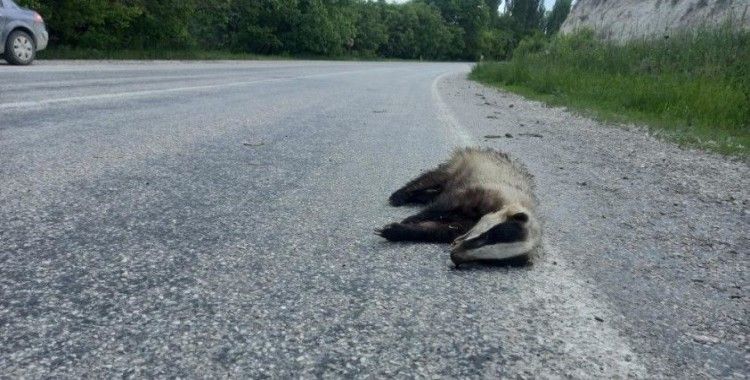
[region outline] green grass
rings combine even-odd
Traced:
[[[555,105],[562,105],[613,122],[633,122],[649,126],[654,133],[683,144],[741,157],[750,157],[750,32],[735,33],[729,27],[673,36],[667,39],[635,41],[622,45],[600,42],[589,32],[554,39],[548,43],[539,39],[522,42],[510,61],[478,64],[469,76],[475,80],[504,88]]]

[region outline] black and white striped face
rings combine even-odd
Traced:
[[[540,239],[540,230],[538,222],[533,214],[521,207],[507,207],[497,212],[485,215],[480,220],[469,232],[457,238],[452,245],[451,258],[456,265],[469,261],[488,260],[504,260],[526,255],[536,247]]]

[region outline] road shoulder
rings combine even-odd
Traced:
[[[634,127],[614,127],[505,92],[469,81],[462,75],[451,75],[442,79],[438,85],[442,100],[448,105],[453,116],[477,143],[509,152],[527,165],[536,178],[546,226],[546,241],[560,251],[542,258],[542,262],[561,261],[569,267],[570,275],[585,282],[595,299],[614,310],[613,320],[606,321],[630,341],[652,374],[726,376],[741,374],[746,367],[743,351],[748,330],[742,321],[749,310],[742,293],[747,282],[746,259],[750,245],[746,233],[750,228],[749,194],[750,182],[747,163],[700,151],[684,149],[650,136],[644,131]]]

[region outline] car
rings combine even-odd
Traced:
[[[49,37],[44,21],[40,14],[32,10],[21,7],[11,0],[0,0],[0,53],[8,63],[15,65],[30,65],[36,57],[36,53],[46,48],[48,43]]]

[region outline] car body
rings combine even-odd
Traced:
[[[49,36],[44,22],[41,16],[36,12],[19,6],[11,0],[0,0],[0,52],[10,64],[26,65],[29,64],[34,60],[37,51],[43,50],[47,47]]]

